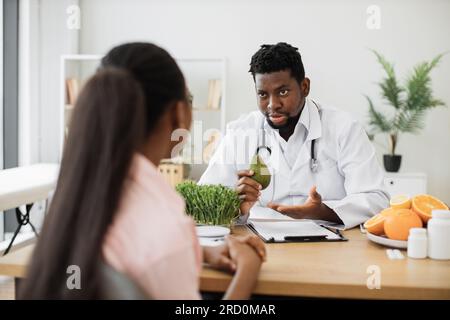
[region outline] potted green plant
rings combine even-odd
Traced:
[[[432,92],[430,74],[431,70],[436,67],[443,55],[442,53],[429,62],[423,62],[416,65],[413,70],[408,76],[403,87],[398,83],[393,64],[388,62],[384,57],[376,51],[372,50],[387,76],[379,82],[382,98],[393,110],[387,114],[376,109],[373,102],[370,97],[366,96],[369,106],[369,124],[371,128],[371,134],[382,133],[388,134],[390,146],[390,153],[383,156],[384,168],[389,172],[398,172],[401,162],[401,155],[395,154],[400,133],[412,133],[416,134],[424,127],[424,118],[427,111],[432,108],[440,106],[445,106],[444,102],[434,97]]]
[[[191,216],[198,224],[222,226],[229,227],[234,219],[239,216],[240,199],[235,191],[221,185],[199,185],[192,181],[185,181],[176,185],[176,189],[184,199],[186,204],[186,213]]]

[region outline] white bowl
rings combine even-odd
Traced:
[[[229,234],[230,234],[230,229],[226,227],[218,226],[196,226],[196,230],[198,237],[205,237],[212,238],[223,237]]]
[[[367,237],[370,240],[376,243],[384,246],[402,249],[407,249],[407,241],[393,240],[388,238],[384,236],[378,236],[370,233],[366,231]]]

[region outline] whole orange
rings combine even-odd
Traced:
[[[389,207],[385,209],[380,212],[380,214],[386,217],[392,214],[398,210],[399,209]]]
[[[387,237],[394,240],[401,240],[406,241],[408,238],[410,228],[419,228],[423,226],[421,218],[415,213],[409,209],[399,209],[386,217],[384,224],[384,231]]]

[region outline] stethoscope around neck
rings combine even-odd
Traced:
[[[313,173],[317,173],[319,165],[318,162],[315,152],[315,143],[317,139],[313,139],[311,142],[310,155],[311,158],[310,163],[310,168]],[[265,118],[262,122],[261,128],[262,132],[262,144],[257,147],[256,151],[256,155],[259,155],[260,151],[264,149],[268,152],[269,156],[273,153],[272,152],[271,148],[266,145],[266,135],[264,127],[265,122]],[[312,100],[311,100],[317,108],[319,113],[319,118],[321,115],[321,110],[319,106]]]

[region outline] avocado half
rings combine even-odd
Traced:
[[[251,162],[250,168],[254,173],[254,175],[250,177],[261,185],[263,190],[269,186],[271,179],[271,175],[269,171],[267,166],[258,154],[255,154]]]

